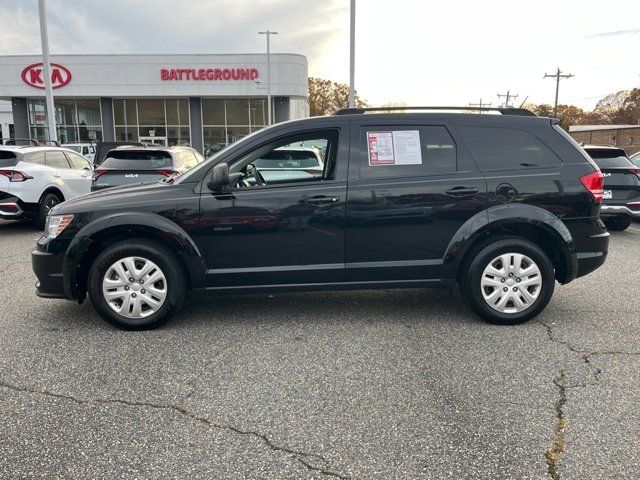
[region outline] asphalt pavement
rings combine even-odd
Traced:
[[[39,234],[27,223],[0,222],[0,478],[147,479],[173,478],[268,479],[346,478],[361,479],[529,479],[640,479],[640,296],[640,223],[612,236],[609,259],[603,268],[566,286],[557,285],[551,304],[538,319],[516,327],[490,326],[479,321],[465,305],[457,291],[400,290],[229,296],[191,299],[179,317],[163,329],[149,332],[123,332],[106,325],[87,304],[36,298],[29,254]]]

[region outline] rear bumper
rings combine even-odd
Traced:
[[[32,209],[17,197],[0,191],[0,219],[7,219],[7,220],[24,218],[33,214]]]
[[[627,203],[629,204],[615,205],[603,204],[600,211],[602,216],[630,216],[636,218],[640,218],[640,202]]]
[[[36,249],[32,251],[32,268],[37,278],[36,287],[36,293],[39,297],[50,298],[61,298],[70,299],[65,292],[63,280],[63,267],[64,253],[49,253]]]
[[[575,220],[565,222],[571,233],[574,246],[574,251],[572,255],[575,275],[573,278],[579,278],[592,272],[604,264],[607,258],[610,235],[605,226],[599,218],[591,219]]]

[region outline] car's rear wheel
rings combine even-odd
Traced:
[[[63,201],[56,194],[52,193],[45,193],[41,198],[38,204],[38,208],[37,213],[33,220],[34,226],[39,229],[44,229],[46,221],[47,216],[50,210]]]
[[[632,223],[632,218],[629,216],[617,216],[615,217],[607,217],[603,218],[603,221],[608,230],[615,231],[622,231],[627,229]]]
[[[519,238],[503,238],[492,242],[480,249],[470,263],[462,281],[462,292],[474,312],[490,323],[509,325],[522,323],[536,316],[543,311],[553,294],[555,283],[553,264],[545,253],[535,243]]]
[[[119,328],[130,330],[139,330],[156,328],[166,323],[179,311],[185,299],[187,287],[186,276],[179,259],[171,250],[162,244],[151,240],[139,239],[120,242],[105,249],[96,259],[90,270],[88,285],[88,293],[95,308],[106,321]]]

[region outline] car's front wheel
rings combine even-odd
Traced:
[[[632,223],[632,217],[628,216],[616,216],[614,217],[607,217],[603,218],[603,221],[608,230],[615,231],[622,231],[627,229]]]
[[[166,323],[179,311],[185,299],[187,287],[186,276],[179,259],[171,250],[161,243],[144,239],[134,239],[117,243],[104,250],[96,259],[91,268],[88,281],[88,293],[95,308],[106,321],[119,328],[130,330],[139,330],[156,328]]]
[[[536,316],[543,311],[550,300],[554,290],[555,280],[553,265],[548,256],[535,243],[519,238],[504,238],[493,241],[478,251],[470,263],[462,279],[462,290],[464,295],[474,312],[490,323],[509,325],[522,323]]]

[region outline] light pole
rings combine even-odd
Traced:
[[[267,31],[257,32],[261,35],[266,35],[267,45],[267,89],[268,111],[268,125],[272,125],[272,113],[271,90],[271,72],[270,49],[270,35],[278,35],[278,32],[266,30]]]
[[[46,113],[48,121],[49,137],[50,141],[57,141],[57,135],[54,104],[51,80],[51,73],[49,57],[48,32],[47,25],[45,0],[38,0],[39,8],[39,16],[41,36],[43,63],[43,71],[45,87],[46,105]]]
[[[355,6],[356,0],[351,0],[350,9],[350,78],[348,100],[348,104],[349,108],[355,108],[354,80],[355,74]]]

